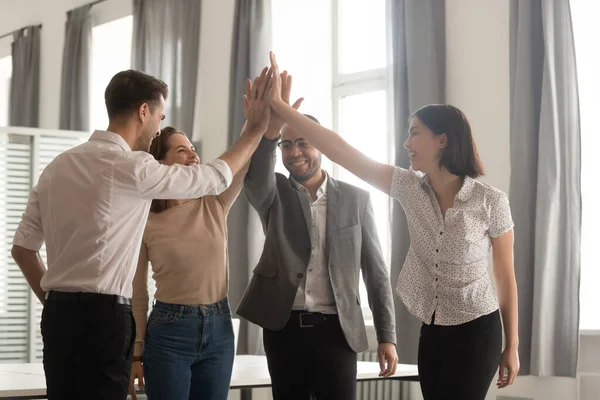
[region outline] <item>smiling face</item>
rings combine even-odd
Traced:
[[[194,147],[186,136],[182,133],[178,132],[169,136],[165,141],[165,145],[167,149],[164,159],[160,161],[166,165],[180,164],[185,165],[199,164],[199,158]]]
[[[279,146],[281,150],[283,164],[293,178],[300,183],[307,181],[320,171],[321,165],[322,153],[318,151],[315,147],[311,145],[298,134],[290,127],[286,125],[283,129],[281,139]]]
[[[413,117],[410,124],[409,131],[409,135],[404,145],[409,154],[411,165],[414,170],[429,173],[434,170],[439,168],[440,161],[443,150],[446,147],[447,139],[445,134],[436,135],[416,117]]]

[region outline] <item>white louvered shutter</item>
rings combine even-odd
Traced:
[[[42,359],[42,344],[40,328],[42,305],[33,294],[19,268],[11,257],[12,240],[22,215],[25,210],[30,192],[44,168],[59,154],[87,140],[90,134],[44,134],[39,132],[30,134],[12,134],[0,133],[0,363],[36,362]],[[46,264],[46,254],[44,246],[39,253]]]

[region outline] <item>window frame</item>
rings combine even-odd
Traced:
[[[393,164],[395,151],[393,107],[392,72],[391,22],[390,17],[391,5],[390,0],[385,0],[386,14],[386,41],[387,65],[376,69],[347,73],[340,73],[340,2],[349,0],[332,0],[332,124],[334,132],[340,132],[341,122],[341,104],[344,97],[385,90],[387,97],[387,107],[386,111],[387,119],[387,129],[388,159],[377,161]],[[392,201],[390,197],[388,204],[388,233],[387,238],[388,242],[387,251],[383,257],[389,273],[391,267]],[[367,325],[373,324],[373,318],[368,301],[361,299],[361,308]],[[337,178],[343,168],[333,162],[332,167],[332,177]],[[364,284],[361,273],[359,291]],[[380,236],[379,241],[384,240]]]

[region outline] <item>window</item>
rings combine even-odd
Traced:
[[[600,277],[600,264],[596,255],[597,239],[597,228],[600,224],[600,209],[596,206],[600,193],[598,185],[597,172],[600,167],[600,162],[595,151],[600,147],[600,137],[597,133],[596,115],[597,111],[597,94],[600,90],[600,78],[598,74],[600,67],[600,54],[597,48],[596,38],[600,36],[600,27],[594,18],[600,11],[600,3],[583,0],[570,0],[576,53],[580,114],[582,160],[581,165],[582,213],[580,312],[580,330],[600,330],[600,314],[597,309],[600,302],[600,292],[597,288]]]
[[[12,56],[6,56],[0,58],[0,126],[7,126],[9,118],[9,106],[10,86],[10,82],[12,75]]]
[[[273,5],[273,46],[281,69],[288,69],[294,78],[291,101],[301,96],[306,98],[299,111],[313,115],[325,126],[337,131],[350,143],[372,158],[384,162],[390,162],[393,145],[389,122],[390,94],[388,90],[388,69],[386,0],[375,0],[366,7],[362,3],[349,0],[309,0],[301,2],[291,2],[284,0],[274,0]],[[367,184],[346,170],[332,163],[324,157],[322,167],[335,178],[368,190],[371,194],[379,238],[386,263],[390,263],[390,201],[388,196]],[[360,291],[365,318],[371,318],[366,289],[361,276]],[[277,172],[288,174],[278,157]]]
[[[388,164],[391,160],[392,140],[388,110],[390,106],[390,96],[388,88],[388,69],[386,0],[372,0],[367,8],[360,2],[349,0],[334,0],[334,32],[333,77],[333,112],[334,130],[338,131],[348,142],[371,158]],[[341,167],[333,165],[334,177],[370,191],[378,234],[384,258],[388,267],[391,259],[390,242],[390,200],[388,196],[358,178]],[[373,318],[368,305],[366,288],[361,276],[360,292],[364,318]]]
[[[99,129],[105,129],[108,125],[108,118],[104,101],[104,92],[111,78],[120,71],[129,69],[131,65],[132,35],[133,29],[133,17],[129,15],[109,22],[94,26],[92,30],[92,55],[90,97],[90,130]]]
[[[272,27],[273,47],[281,71],[288,70],[293,77],[291,104],[299,97],[304,97],[304,101],[298,110],[303,113],[312,115],[319,120],[323,126],[332,127],[332,28],[332,10],[330,1],[316,0],[306,0],[299,2],[284,0],[273,0],[272,5]],[[288,175],[278,154],[277,160],[276,171]],[[322,168],[331,172],[331,162],[323,156]],[[312,28],[306,30],[307,25]]]

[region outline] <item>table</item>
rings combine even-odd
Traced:
[[[0,364],[0,398],[27,399],[44,399],[46,394],[46,384],[42,363],[23,364]],[[271,383],[265,356],[255,355],[236,355],[234,362],[230,389],[241,389],[243,393],[243,398],[248,398],[253,388],[269,387]],[[395,375],[387,378],[382,378],[378,376],[380,370],[378,362],[365,362],[359,361],[357,365],[357,381],[374,381],[384,379],[418,381],[418,373],[416,365],[399,364]]]

